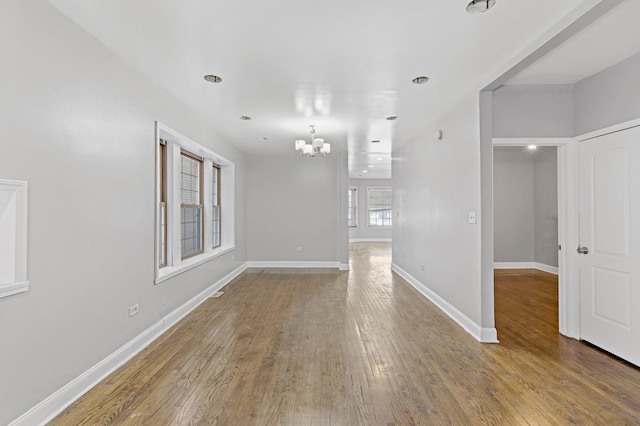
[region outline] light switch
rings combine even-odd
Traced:
[[[472,211],[470,211],[468,215],[468,222],[471,224],[476,224],[476,212]]]

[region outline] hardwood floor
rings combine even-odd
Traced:
[[[105,424],[158,425],[346,425],[491,424],[502,425],[551,424],[640,424],[640,371],[585,344],[559,336],[557,329],[557,286],[554,276],[540,272],[521,274],[499,271],[496,275],[496,318],[501,344],[480,344],[389,269],[390,245],[386,243],[352,243],[350,273],[333,270],[250,269],[227,286],[222,297],[208,300],[153,344],[63,412],[51,425]]]

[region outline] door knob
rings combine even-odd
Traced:
[[[589,249],[586,247],[578,247],[577,252],[580,254],[587,254],[589,253]]]

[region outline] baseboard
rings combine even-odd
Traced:
[[[559,275],[559,268],[557,267],[552,266],[536,262],[535,264],[535,268],[542,271],[557,275]]]
[[[349,263],[340,263],[339,266],[339,270],[342,271],[349,271],[350,269]]]
[[[391,269],[399,275],[452,319],[460,325],[464,330],[475,338],[480,342],[485,343],[498,343],[497,336],[497,330],[494,328],[482,328],[452,305],[438,295],[407,272],[392,262]]]
[[[167,315],[110,355],[67,384],[9,424],[11,426],[43,425],[50,421],[67,407],[116,370],[140,352],[205,300],[243,272],[248,267],[245,263]]]
[[[494,269],[536,269],[557,275],[559,274],[559,269],[556,267],[536,262],[494,262]]]
[[[392,238],[352,238],[354,239],[349,239],[349,243],[362,242],[392,242]]]
[[[339,268],[341,263],[337,262],[324,262],[302,261],[249,261],[247,263],[248,267],[253,268]]]

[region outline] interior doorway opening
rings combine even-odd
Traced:
[[[560,147],[565,144],[566,140],[550,140],[543,144],[535,143],[530,139],[504,140],[494,139],[493,157],[494,273],[494,288],[496,325],[499,335],[503,332],[510,336],[515,332],[514,321],[507,319],[505,311],[510,311],[509,304],[532,307],[522,310],[521,318],[517,322],[521,323],[520,333],[530,332],[533,325],[552,335],[563,334],[563,310],[560,302],[565,292],[562,286],[565,282],[560,248],[563,232],[564,203],[562,198],[566,192],[563,188],[565,171]],[[505,299],[503,294],[509,294],[514,297],[528,299],[526,304],[523,300]]]

